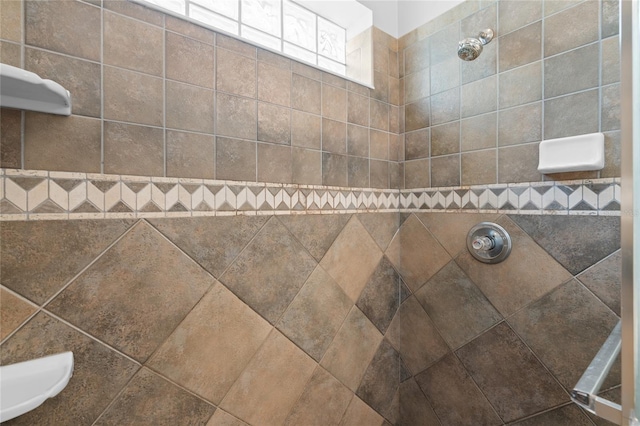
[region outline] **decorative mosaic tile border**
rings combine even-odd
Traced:
[[[164,178],[77,173],[0,169],[0,220],[49,220],[109,218],[144,218],[235,215],[313,214],[369,212],[453,211],[472,212],[503,212],[515,214],[567,214],[620,215],[620,179],[615,179],[563,182],[549,182],[503,185],[491,185],[449,188],[432,188],[404,190],[336,187],[170,178]]]

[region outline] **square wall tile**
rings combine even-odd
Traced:
[[[312,376],[316,363],[276,330],[274,329],[225,397],[219,407],[225,410],[250,424],[282,424],[298,399],[303,393],[306,384]]]
[[[581,273],[577,278],[615,313],[620,317],[620,307],[621,303],[620,296],[620,292],[622,268],[621,263],[622,256],[620,250],[613,254],[592,267]]]
[[[13,66],[17,67],[21,67],[21,60],[22,56],[20,44],[0,40],[0,55],[2,58],[3,63]],[[4,16],[0,16],[1,20]]]
[[[183,130],[188,130],[212,134],[214,131],[214,91],[186,84],[168,81],[166,83],[166,127]]]
[[[321,150],[321,131],[322,121],[320,116],[310,114],[292,109],[291,112],[291,145],[301,147]]]
[[[217,92],[216,95],[216,132],[220,135],[253,140],[257,140],[257,112],[256,101],[241,97],[233,96]]]
[[[409,75],[404,78],[405,90],[404,103],[410,103],[429,96],[431,93],[431,84],[429,78],[429,71],[417,73]]]
[[[541,181],[541,176],[537,169],[539,152],[537,143],[527,144],[511,147],[502,148],[498,149],[498,183],[529,182]]]
[[[202,134],[166,130],[166,172],[167,176],[179,177],[215,179],[215,140],[213,135],[200,135]]]
[[[164,137],[162,129],[157,128],[105,121],[104,126],[104,172],[110,174],[140,175],[151,176],[164,176]]]
[[[47,306],[53,312],[143,363],[173,331],[214,282],[213,278],[166,240],[151,226],[141,222],[79,277]],[[162,310],[157,309],[158,304],[164,306]]]
[[[431,161],[431,186],[435,187],[456,186],[460,185],[460,155],[456,154],[454,155],[450,155],[432,158]]]
[[[405,106],[405,128],[407,132],[429,127],[430,123],[430,106],[429,97]]]
[[[292,79],[292,97],[291,104],[292,108],[303,111],[315,114],[321,114],[321,83],[310,78],[299,75],[294,72]]]
[[[292,152],[290,147],[259,143],[257,147],[257,180],[260,182],[268,182],[289,183],[292,179]]]
[[[345,155],[341,155],[323,152],[322,155],[322,184],[332,186],[341,186],[346,187],[348,184],[348,157]]]
[[[338,154],[346,154],[347,150],[346,143],[346,134],[347,132],[346,123],[324,118],[322,120],[322,150],[326,152],[330,152]]]
[[[505,34],[527,25],[542,18],[543,0],[527,0],[518,2],[504,1],[498,3],[499,31],[500,34]]]
[[[216,178],[224,180],[256,181],[256,171],[257,165],[256,160],[257,144],[253,142],[236,139],[216,137]]]
[[[390,109],[388,104],[378,101],[372,99],[370,102],[370,127],[381,130],[388,131],[389,129],[389,115]]]
[[[347,127],[347,151],[349,155],[353,155],[361,157],[369,157],[369,150],[370,148],[369,143],[370,129],[364,127],[348,124]]]
[[[545,97],[549,98],[592,88],[599,85],[599,67],[600,47],[599,43],[594,43],[544,60],[544,89]]]
[[[496,100],[497,88],[497,76],[492,76],[481,80],[466,84],[461,87],[461,116],[464,118],[484,113],[495,111],[497,108]]]
[[[256,97],[257,90],[256,75],[256,60],[226,49],[218,48],[216,51],[216,87],[218,91],[254,98]]]
[[[303,184],[322,185],[322,153],[319,151],[315,151],[292,147],[292,183]]]
[[[103,71],[104,85],[103,89],[104,105],[104,118],[108,119],[158,126],[163,126],[163,79],[121,69],[105,66]]]
[[[178,327],[156,352],[149,362],[150,367],[182,386],[215,404],[219,404],[235,381],[246,367],[255,353],[266,339],[271,329],[271,325],[222,285],[216,282],[210,292],[206,294]]]
[[[495,149],[465,153],[461,154],[461,185],[469,185],[492,184],[497,182],[497,153]]]
[[[162,77],[163,73],[163,29],[113,13],[103,11],[103,63],[111,65]]]
[[[566,51],[589,43],[598,40],[599,36],[599,10],[600,2],[587,1],[567,9],[555,15],[549,17],[545,19],[544,37],[544,56],[546,57]]]
[[[620,104],[620,84],[613,84],[602,88],[601,113],[601,131],[612,131],[620,129],[620,117],[621,113]]]
[[[214,47],[210,44],[199,41],[170,32],[166,32],[165,46],[166,64],[166,78],[196,85],[212,89],[215,89],[215,54]]]
[[[431,134],[430,141],[430,152],[432,157],[456,153],[460,152],[460,122],[458,121],[431,127],[430,130]]]
[[[24,168],[31,169],[65,171],[76,171],[99,173],[101,169],[101,125],[99,119],[77,116],[64,117],[41,113],[27,112],[25,116],[24,147]]]
[[[385,161],[377,160],[369,160],[369,178],[371,187],[376,188],[389,189],[389,162]]]
[[[385,333],[391,322],[400,304],[399,295],[401,285],[400,277],[387,257],[383,257],[370,278],[357,303],[358,308],[371,320],[381,333]]]
[[[431,186],[430,163],[430,158],[417,160],[407,161],[404,164],[404,188],[427,188]]]
[[[496,124],[496,113],[491,113],[466,119],[461,121],[460,126],[461,152],[483,149],[492,148],[496,146],[497,137]]]
[[[120,14],[127,16],[161,27],[163,24],[164,16],[161,12],[150,9],[138,4],[116,0],[104,0],[103,3],[104,8]],[[100,6],[99,0],[90,0],[85,2]]]
[[[22,112],[18,110],[8,109],[1,108],[0,111],[0,167],[5,168],[13,168],[17,169],[22,168],[22,143],[21,139],[22,119]]]
[[[365,96],[361,96],[352,92],[347,92],[347,122],[357,124],[363,126],[369,126],[369,98]]]
[[[287,145],[291,145],[291,110],[289,109],[266,103],[258,102],[258,141],[270,142]]]
[[[429,37],[412,44],[404,51],[404,75],[409,75],[428,68],[430,63],[430,50]]]
[[[431,82],[430,92],[434,94],[451,89],[460,85],[460,59],[452,56],[451,58],[432,65],[430,71]],[[406,96],[410,95],[411,86],[407,86]]]
[[[374,410],[356,396],[354,396],[344,415],[342,420],[339,425],[341,426],[358,425],[382,426],[386,421]]]
[[[619,2],[614,0],[602,0],[601,19],[601,30],[602,32],[601,37],[603,38],[614,35],[618,34],[619,30]]]
[[[460,95],[460,88],[455,88],[448,91],[437,94],[431,97],[431,124],[434,125],[460,119],[460,110],[461,106]],[[409,126],[409,116],[407,110],[407,131],[412,130]],[[427,125],[422,127],[428,127],[428,120]]]
[[[3,2],[0,6],[0,38],[3,39],[18,42],[22,41],[22,27],[24,6],[22,1],[15,1],[11,2]],[[4,57],[2,62],[6,63]]]
[[[369,164],[370,160],[368,158],[356,157],[348,156],[348,183],[349,187],[364,188],[370,188],[369,171]]]
[[[501,72],[537,61],[542,58],[542,20],[514,31],[499,38],[499,56],[498,67]],[[557,37],[563,37],[561,34]]]
[[[25,38],[26,44],[43,48],[77,57],[99,61],[101,53],[101,10],[86,3],[74,1],[53,2],[25,1]],[[10,25],[7,30],[12,34],[18,34]],[[14,7],[21,7],[23,3],[15,2],[9,2],[14,3]],[[3,5],[3,13],[8,7]],[[55,27],[55,31],[49,30]],[[14,40],[19,41],[16,37]]]
[[[498,102],[500,110],[501,109],[524,104],[542,99],[542,61],[537,61],[506,72],[500,73],[499,78],[499,97]]]
[[[569,95],[545,101],[544,110],[544,139],[549,139],[598,132],[598,126],[599,103],[598,94],[598,89],[587,91]]]
[[[430,155],[430,129],[428,128],[405,134],[405,160],[411,160],[421,158],[428,158]]]
[[[292,75],[290,69],[271,65],[265,62],[258,61],[257,69],[258,99],[264,101],[288,107],[291,105],[291,81]],[[265,52],[261,50],[259,52]]]
[[[511,109],[500,111],[498,117],[498,144],[500,147],[531,142],[537,142],[542,140],[542,102],[535,103]]]
[[[619,82],[620,80],[620,58],[619,37],[611,37],[601,41],[602,59],[601,67],[602,73],[602,84],[604,85]]]
[[[347,94],[346,90],[329,85],[323,83],[322,88],[322,113],[323,117],[332,118],[330,119],[346,122],[347,118],[346,114],[347,112]]]
[[[16,296],[3,288],[0,288],[0,296],[2,303],[2,309],[0,312],[0,324],[2,324],[2,330],[0,330],[0,340],[2,340],[19,327],[30,316],[36,312],[38,308],[32,304]]]

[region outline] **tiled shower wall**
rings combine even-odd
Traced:
[[[573,1],[508,0],[481,2],[468,1],[399,39],[401,90],[404,114],[405,188],[414,188],[574,179],[620,176],[619,67],[618,1],[602,0]],[[603,131],[605,135],[605,167],[602,171],[542,176],[537,170],[539,140]],[[475,61],[462,62],[456,55],[458,40],[475,36],[486,28],[494,29],[495,36]]]
[[[374,28],[375,89],[371,89],[125,0],[83,1],[34,1],[10,0],[1,3],[0,53],[2,62],[23,68],[63,84],[72,94],[73,116],[63,117],[2,109],[1,167],[115,174],[328,185],[357,187],[398,188],[400,181],[399,112],[397,52],[397,40]]]

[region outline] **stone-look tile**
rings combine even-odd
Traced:
[[[217,46],[221,47],[228,50],[235,52],[244,56],[255,59],[257,55],[257,50],[255,46],[232,37],[226,36],[219,33],[216,33],[215,41]]]
[[[383,337],[376,328],[359,309],[354,306],[341,327],[322,360],[321,365],[325,368],[352,391],[356,391],[362,379],[369,364],[373,358]]]
[[[619,249],[620,217],[589,216],[569,217],[553,216],[537,217],[526,215],[520,216],[510,216],[512,220],[527,233],[543,248],[561,264],[574,275],[579,273]],[[588,244],[593,240],[599,241],[598,245]],[[549,232],[550,228],[554,232]]]
[[[2,307],[0,311],[0,340],[2,340],[15,330],[30,316],[37,310],[37,307],[19,298],[3,288],[0,288],[0,303]]]
[[[463,250],[467,250],[466,245],[466,239],[468,231],[474,226],[479,223],[485,221],[493,222],[500,216],[496,214],[460,213],[453,215],[446,213],[419,213],[415,215],[429,230],[437,239],[451,256],[454,257]]]
[[[340,154],[346,154],[347,150],[346,143],[346,123],[324,118],[322,120],[322,151]]]
[[[602,3],[601,20],[602,18],[601,29],[602,32],[601,37],[603,38],[614,35],[618,34],[619,30],[619,2],[612,0],[604,0]]]
[[[149,362],[149,366],[163,375],[215,404],[219,404],[267,337],[271,329],[269,324],[221,284],[216,283],[212,289],[196,306],[153,356]]]
[[[281,107],[275,105],[259,102],[258,105],[258,124],[257,136],[259,141],[271,142],[288,145],[291,145],[291,124],[290,109]]]
[[[476,385],[456,356],[452,352],[415,378],[417,382],[423,391],[438,417],[442,425],[447,426],[470,425],[498,425],[503,423],[495,412],[489,402]]]
[[[363,126],[369,126],[369,100],[366,96],[361,96],[351,92],[347,92],[347,122],[357,124]]]
[[[91,424],[117,395],[135,373],[139,366],[125,357],[59,321],[41,312],[32,319],[2,345],[2,362],[6,365],[72,350],[74,357],[74,368],[73,375],[64,391],[55,397],[44,402],[40,407],[13,420],[10,424],[21,425],[48,424],[65,425]]]
[[[348,156],[348,187],[367,188],[371,187],[370,183],[369,174],[369,159],[360,157],[354,157]]]
[[[72,109],[74,114],[100,117],[101,107],[101,70],[99,64],[72,58],[26,47],[25,52],[25,69],[38,74],[41,78],[50,79],[60,84],[72,93]],[[4,57],[2,63],[7,63]]]
[[[317,151],[307,150],[293,147],[292,150],[292,183],[303,184],[322,185],[322,159],[321,152]]]
[[[317,367],[307,386],[284,423],[284,425],[298,426],[299,425],[312,426],[337,425],[342,418],[353,396],[353,393],[321,367]]]
[[[370,132],[368,128],[347,124],[347,150],[348,154],[363,157],[369,157],[369,136]]]
[[[599,2],[594,2],[588,1],[577,5],[555,15],[545,19],[544,34],[544,55],[547,57],[597,40],[599,36]]]
[[[620,84],[614,84],[602,88],[601,113],[601,131],[611,131],[620,129],[620,117],[621,113],[620,102]]]
[[[104,172],[110,174],[140,175],[151,176],[162,176],[164,172],[164,142],[163,129],[104,121]]]
[[[285,225],[294,236],[317,261],[321,260],[336,238],[344,228],[351,216],[342,215],[285,215],[280,218],[281,222]]]
[[[344,187],[348,186],[348,157],[344,155],[335,154],[323,152],[322,155],[322,184],[332,186],[340,186]]]
[[[502,217],[497,220],[498,224],[505,228],[512,238],[512,251],[509,257],[501,263],[491,265],[482,263],[476,260],[466,251],[462,251],[456,258],[456,262],[460,267],[483,292],[501,314],[507,316],[570,279],[571,275],[539,246],[507,217]],[[556,232],[552,232],[554,239],[561,238]],[[528,265],[538,265],[534,271]]]
[[[498,183],[529,182],[541,181],[541,175],[537,170],[539,151],[537,143],[511,147],[501,148],[498,151]]]
[[[577,278],[613,311],[619,316],[621,315],[620,306],[621,266],[621,252],[617,251],[612,255],[581,273]]]
[[[291,304],[287,309],[277,324],[279,330],[317,361],[320,361],[339,329],[353,304],[347,296],[335,282],[319,265],[311,275]]]
[[[460,86],[460,60],[456,57],[451,57],[451,58],[432,65],[430,72],[431,79],[430,84],[430,90],[431,94],[435,94]],[[412,88],[407,84],[405,95],[406,97],[411,98],[412,96],[410,92]]]
[[[167,176],[190,178],[196,178],[215,179],[215,138],[211,135],[202,135],[200,134],[166,130],[166,172]]]
[[[366,370],[356,394],[360,398],[379,413],[384,414],[388,417],[393,413],[388,413],[391,404],[399,385],[401,362],[399,354],[385,338],[381,343],[378,349]]]
[[[497,136],[496,123],[496,113],[491,113],[467,119],[461,121],[460,126],[460,139],[461,151],[469,151],[481,149],[494,148],[496,145]]]
[[[542,101],[531,104],[511,109],[500,111],[498,119],[498,146],[506,146],[538,141],[542,140]]]
[[[321,117],[291,109],[291,144],[294,146],[316,149],[321,149]]]
[[[447,353],[449,349],[432,321],[421,306],[416,297],[411,296],[402,303],[397,314],[391,323],[386,337],[393,346],[398,349],[407,367],[414,375],[424,370]]]
[[[494,43],[484,46],[482,54],[480,57],[473,61],[468,62],[466,61],[462,62],[462,67],[461,82],[464,84],[491,76],[497,73],[497,61],[498,45]],[[492,28],[496,28],[494,25]]]
[[[441,30],[431,35],[431,57],[430,62],[432,66],[445,60],[450,58],[452,56],[452,52],[456,51],[458,43],[460,39],[460,22],[455,22],[448,25]]]
[[[376,188],[389,189],[389,163],[385,161],[374,160],[370,160],[369,164],[370,170],[369,178],[371,187]]]
[[[542,0],[528,0],[521,2],[513,2],[507,1],[498,3],[499,29],[499,34],[506,34],[542,18],[542,14],[543,4]]]
[[[568,400],[568,396],[532,353],[517,336],[506,323],[502,323],[457,351],[458,356],[469,373],[505,423],[548,408],[550,408]],[[531,389],[537,389],[534,394]]]
[[[384,419],[370,407],[359,398],[354,396],[343,417],[342,421],[340,422],[340,426],[380,426],[384,423]]]
[[[13,168],[17,169],[22,168],[22,154],[21,139],[22,117],[22,112],[18,110],[8,109],[0,109],[0,167],[5,168]]]
[[[153,225],[183,251],[218,279],[225,270],[267,221],[267,217],[233,216],[235,217],[218,217],[188,218],[156,219],[149,220]]]
[[[382,252],[358,219],[353,217],[347,224],[326,253],[321,262],[321,266],[332,276],[353,302],[357,301],[367,282],[382,256]]]
[[[171,16],[164,16],[165,20],[165,27],[167,30],[179,33],[188,37],[211,45],[215,44],[215,32],[180,18],[175,18]]]
[[[605,85],[618,82],[620,81],[620,51],[619,44],[620,40],[619,37],[611,37],[601,41],[602,57],[601,69],[602,71],[602,84]]]
[[[450,257],[438,242],[415,216],[411,215],[403,224],[387,249],[386,254],[400,274],[405,282],[412,291],[416,291],[438,271],[450,261]],[[431,254],[427,258],[421,254],[425,249]]]
[[[6,42],[0,40],[0,57],[2,57],[2,63],[13,66],[17,67],[21,67],[21,46],[16,43]],[[4,16],[0,16],[1,20]],[[19,3],[17,2],[10,2],[13,3]]]
[[[264,101],[288,107],[291,105],[291,70],[287,68],[283,68],[259,61],[257,68],[258,99]],[[264,52],[262,49],[260,52]]]
[[[377,129],[387,131],[389,130],[389,105],[385,103],[371,99],[370,102],[370,127]]]
[[[397,424],[421,426],[428,426],[440,424],[436,415],[416,381],[412,378],[400,384],[398,391],[399,405],[399,416]]]
[[[24,168],[31,169],[65,171],[100,172],[101,148],[101,129],[100,120],[79,116],[64,117],[32,112],[27,112],[25,116],[24,147]]]
[[[266,64],[272,65],[282,69],[291,70],[291,60],[276,53],[260,48],[258,48],[257,53],[257,59],[262,62]]]
[[[375,130],[371,129],[369,138],[370,144],[370,157],[377,159],[388,160],[389,154],[389,135],[388,133]]]
[[[583,0],[548,0],[544,8],[544,13],[545,17],[549,16],[556,13],[573,6],[581,2]]]
[[[433,187],[454,186],[460,185],[460,155],[451,155],[447,156],[437,157],[431,159],[431,184]]]
[[[256,72],[256,61],[241,54],[224,49],[217,48],[216,51],[216,88],[220,91],[255,98],[257,93]]]
[[[430,108],[429,97],[405,106],[405,129],[408,133],[410,131],[429,127],[430,123]]]
[[[386,257],[383,257],[370,278],[357,303],[357,307],[367,316],[383,335],[389,326],[400,304],[399,298],[400,278],[390,262]]]
[[[430,130],[429,128],[423,129],[413,132],[405,134],[405,159],[409,160],[421,158],[428,158],[430,154]]]
[[[484,79],[463,85],[461,88],[461,116],[464,118],[494,111],[497,109],[496,101],[497,85],[497,76],[491,76]]]
[[[216,139],[216,178],[225,180],[256,181],[256,143],[237,139],[218,137]]]
[[[216,95],[217,108],[216,109],[216,133],[220,135],[240,138],[253,140],[257,140],[257,114],[256,101],[248,99],[224,94],[218,92]]]
[[[524,104],[542,99],[542,61],[539,61],[499,74],[499,89],[498,100],[499,108],[501,109]]]
[[[107,247],[119,237],[131,225],[131,221],[90,221],[78,220],[80,221],[4,222],[0,228],[1,246],[0,267],[2,271],[2,284],[38,304],[42,304],[65,285]]]
[[[409,75],[404,78],[405,90],[404,103],[410,103],[429,96],[431,93],[431,85],[428,72],[418,73]],[[445,90],[443,89],[438,91]]]
[[[408,161],[404,163],[404,188],[426,188],[431,186],[430,165],[430,159],[423,159],[421,160]]]
[[[118,424],[123,425],[128,424],[132,425],[148,422],[155,424],[179,423],[198,424],[204,424],[214,413],[215,407],[184,391],[144,367],[134,377],[114,402],[95,424],[100,425]]]
[[[303,111],[315,114],[321,114],[321,83],[314,80],[294,73],[292,77],[291,104],[292,108]]]
[[[524,426],[550,426],[561,425],[590,426],[591,424],[586,415],[574,404],[570,404],[527,419],[516,423],[513,425]]]
[[[282,224],[277,218],[272,217],[269,221],[221,277],[221,282],[270,322],[275,323],[294,298],[315,267],[317,262],[305,251],[303,247]],[[257,287],[254,283],[261,283]]]
[[[440,93],[431,97],[431,124],[435,125],[459,119],[460,117],[460,88],[455,88],[448,91]],[[410,130],[408,127],[406,131]]]
[[[122,2],[118,0],[105,0],[102,2],[104,8],[115,12],[124,15],[152,24],[158,26],[162,26],[164,16],[161,12],[133,3]],[[86,2],[99,6],[100,4],[100,0],[90,0]]]
[[[456,153],[460,152],[460,122],[458,121],[431,127],[430,129],[431,133],[430,142],[431,145],[430,150],[432,157]]]
[[[404,75],[408,75],[428,68],[430,63],[430,51],[429,38],[424,39],[412,44],[404,52]]]
[[[542,21],[537,22],[500,37],[499,44],[499,59],[498,63],[499,71],[501,72],[537,61],[542,58]]]
[[[159,126],[163,126],[163,79],[121,69],[104,66],[103,86],[104,118],[122,121]]]
[[[99,61],[101,53],[101,10],[97,8],[84,3],[75,1],[49,2],[25,1],[25,40],[28,45],[40,47],[57,52],[68,54],[72,56]],[[14,26],[10,25],[8,31],[15,34]],[[21,3],[17,3],[14,7],[22,7]],[[55,31],[50,30],[55,27]]]
[[[384,252],[398,230],[400,225],[399,215],[395,213],[364,213],[357,216],[358,219],[367,230],[378,245]]]
[[[160,234],[147,224],[140,223],[84,272],[47,306],[49,310],[140,361],[145,361],[171,333],[214,282],[213,278],[163,238]],[[165,306],[160,311],[157,306]]]
[[[292,153],[291,148],[287,146],[283,146],[264,144],[258,144],[257,155],[257,180],[261,182],[269,182],[290,183],[292,180]]]
[[[347,94],[346,90],[325,84],[322,84],[322,113],[323,117],[332,118],[330,119],[346,122],[347,118]]]
[[[206,426],[248,426],[246,423],[229,414],[221,409],[219,407],[211,418],[207,423]]]
[[[110,12],[103,12],[103,63],[158,76],[163,76],[163,29]]]
[[[467,185],[490,184],[496,183],[497,180],[496,175],[497,169],[496,165],[497,161],[496,149],[461,154],[461,185]]]
[[[500,315],[477,287],[452,260],[420,289],[414,294],[451,348],[458,348],[501,320]]]
[[[544,63],[544,89],[545,97],[553,97],[588,89],[598,86],[599,82],[599,63],[600,47],[598,43],[594,43],[587,46],[546,59]]]
[[[548,295],[526,307],[507,320],[512,327],[566,389],[571,390],[580,378],[618,321],[618,317],[611,312],[606,306],[575,280],[571,280]],[[607,388],[620,383],[620,364],[614,366],[603,388]]]
[[[374,70],[374,79],[373,83],[374,89],[370,89],[370,96],[371,98],[385,103],[389,103],[389,77],[387,72],[379,72]]]
[[[619,131],[615,131],[613,132],[608,132],[604,133],[605,137],[605,167],[600,172],[600,177],[616,177],[621,176],[621,136]]]
[[[544,138],[549,139],[596,132],[598,131],[598,123],[599,107],[598,90],[596,89],[545,101],[544,112]]]
[[[23,12],[23,3],[20,1],[13,1],[11,2],[3,2],[0,6],[0,38],[13,41],[20,42],[22,41],[22,32]],[[5,62],[3,57],[3,64]]]
[[[176,34],[170,32],[166,32],[165,50],[166,54],[166,78],[213,89],[215,88],[214,81],[215,80],[214,67],[215,58],[214,49],[212,45]]]
[[[267,339],[235,383],[220,405],[221,408],[250,424],[258,424],[273,425],[282,424],[301,395],[317,364],[277,331],[273,330]]]

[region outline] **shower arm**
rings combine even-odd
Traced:
[[[571,399],[582,408],[596,415],[619,425],[622,420],[622,409],[621,405],[609,401],[597,395],[610,370],[621,350],[621,322],[619,321],[612,331],[607,339],[591,362],[574,388],[571,393]]]

